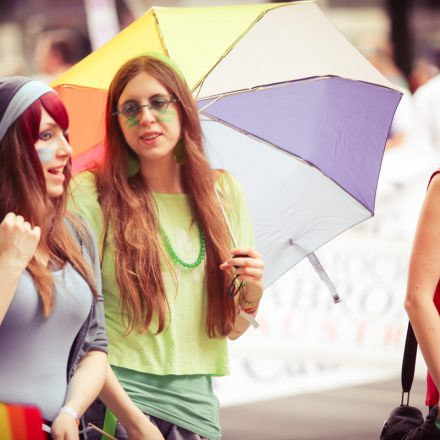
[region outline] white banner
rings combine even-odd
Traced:
[[[350,231],[327,245],[317,255],[336,286],[342,299],[340,303],[334,304],[329,292],[307,260],[303,261],[265,292],[258,316],[260,327],[256,330],[251,329],[239,339],[230,343],[232,375],[216,382],[216,391],[223,404],[234,404],[257,399],[305,392],[386,378],[399,372],[403,346],[406,333],[407,319],[403,307],[406,279],[407,262],[410,246],[410,242],[373,239]]]
[[[307,260],[302,261],[265,292],[257,318],[260,324],[258,329],[250,329],[239,340],[230,342],[231,362],[231,376],[214,381],[216,392],[223,405],[237,404],[252,401],[386,379],[399,376],[408,320],[403,304],[405,295],[408,262],[418,214],[430,172],[420,166],[415,173],[414,151],[402,149],[386,155],[378,195],[376,217],[357,226],[328,243],[317,252],[317,256],[337,289],[343,301],[334,305],[330,293]],[[425,374],[423,359],[419,354],[417,370],[419,377]],[[404,169],[410,170],[413,163],[412,172],[402,173]]]

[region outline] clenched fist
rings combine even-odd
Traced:
[[[40,239],[41,231],[38,225],[32,228],[29,222],[25,221],[23,217],[10,212],[4,218],[0,225],[0,259],[8,265],[21,270],[25,269],[35,253]]]

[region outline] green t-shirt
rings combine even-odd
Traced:
[[[211,439],[221,438],[218,411],[218,401],[212,392],[211,375],[228,375],[228,355],[226,338],[209,338],[205,329],[207,303],[204,266],[204,261],[196,269],[187,269],[172,263],[175,276],[166,263],[161,268],[170,308],[170,315],[165,330],[157,335],[149,331],[141,333],[134,331],[124,336],[125,324],[120,317],[119,292],[115,275],[115,253],[110,226],[105,242],[102,263],[103,289],[107,331],[109,342],[109,361],[125,390],[141,410]],[[200,247],[199,229],[192,217],[188,196],[184,194],[168,194],[152,193],[158,209],[160,222],[178,255],[184,262],[193,263],[197,258]],[[224,172],[217,178],[216,186],[221,195],[223,207],[236,244],[245,247],[254,247],[253,229],[241,186],[230,174]],[[87,218],[99,242],[103,244],[103,215],[97,199],[94,175],[88,171],[75,177],[70,186],[72,196],[68,207]]]
[[[162,419],[212,440],[221,440],[221,432],[219,416],[219,403],[212,389],[211,375],[153,375],[117,367],[112,367],[120,382],[134,403],[146,414]]]
[[[206,291],[203,262],[195,269],[186,269],[173,263],[178,284],[167,264],[162,264],[162,275],[166,287],[171,319],[167,319],[166,329],[158,335],[153,334],[155,329],[141,333],[134,331],[125,336],[125,324],[120,316],[119,289],[116,281],[114,263],[115,257],[111,229],[109,227],[102,263],[103,290],[105,301],[105,309],[107,332],[109,340],[109,360],[112,365],[151,374],[165,375],[169,374],[178,375],[200,374],[219,375],[228,374],[228,355],[226,338],[209,338],[205,330],[206,314]],[[160,221],[178,255],[183,261],[192,262],[197,258],[200,246],[198,226],[193,220],[189,204],[189,200],[187,194],[166,194],[152,193],[158,208]],[[254,246],[253,230],[241,187],[230,174],[222,172],[217,180],[217,187],[224,199],[223,204],[234,238],[239,246]],[[102,242],[103,224],[102,212],[97,199],[94,176],[88,171],[75,177],[71,185],[72,198],[69,203],[69,208],[86,217],[95,233],[98,242]]]

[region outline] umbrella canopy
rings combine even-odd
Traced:
[[[269,285],[300,260],[343,231],[373,215],[376,189],[385,144],[394,113],[401,96],[378,71],[363,58],[326,18],[315,3],[308,2],[193,8],[153,8],[104,46],[76,65],[53,84],[68,107],[71,123],[70,136],[75,152],[75,170],[83,169],[102,154],[106,90],[116,70],[129,58],[150,51],[163,52],[179,65],[198,102],[208,155],[213,166],[231,171],[244,185],[255,227],[257,246],[265,260],[265,283]]]

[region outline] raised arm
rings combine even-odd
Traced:
[[[239,277],[240,281],[244,282],[243,288],[239,294],[238,305],[238,311],[235,323],[235,328],[228,336],[229,339],[236,339],[244,333],[250,327],[250,321],[246,319],[238,313],[242,311],[248,314],[255,316],[263,293],[263,271],[264,265],[261,254],[253,248],[238,248],[231,251],[232,257],[220,265],[220,269],[225,270],[230,269],[233,265],[235,268],[235,272]],[[233,257],[236,255],[246,255],[246,257]]]
[[[41,231],[39,227],[32,228],[30,224],[21,216],[13,213],[8,213],[0,224],[0,284],[1,288],[0,293],[0,325],[1,325],[14,296],[20,277],[35,253],[39,243]]]
[[[242,335],[250,326],[250,321],[241,315],[241,311],[255,316],[263,291],[263,271],[264,265],[261,254],[254,248],[255,240],[252,222],[245,198],[244,190],[238,181],[226,171],[215,170],[217,178],[216,184],[218,188],[219,199],[231,234],[231,239],[236,248],[231,250],[231,257],[220,265],[220,270],[229,270],[234,266],[235,275],[239,275],[239,280],[244,282],[243,287],[240,291],[237,303],[237,313],[234,330],[228,335],[228,339],[235,339]]]

